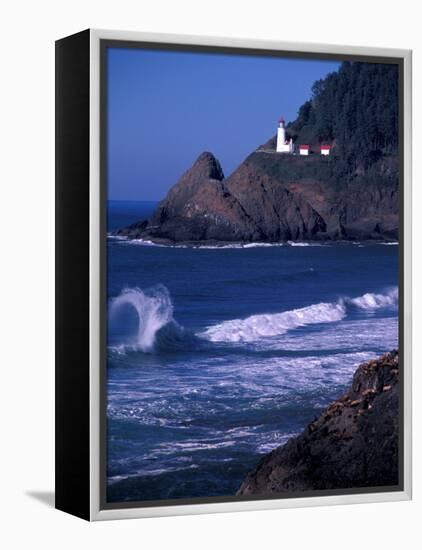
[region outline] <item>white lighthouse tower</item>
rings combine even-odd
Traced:
[[[293,153],[293,142],[291,138],[288,142],[286,139],[285,121],[282,116],[279,121],[279,125],[277,131],[277,142],[276,151],[282,153]]]

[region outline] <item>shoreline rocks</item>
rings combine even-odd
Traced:
[[[254,470],[248,474],[237,494],[242,495],[262,495],[275,493],[352,488],[394,486],[399,484],[399,355],[396,349],[379,358],[360,365],[354,375],[350,389],[341,397],[329,405],[323,413],[306,427],[302,434],[289,440],[284,446],[277,448],[262,458]]]
[[[336,159],[315,156],[307,158],[293,155],[269,154],[258,150],[247,158],[229,177],[225,178],[219,162],[212,153],[204,152],[171,189],[148,220],[142,220],[113,232],[117,236],[124,236],[130,239],[144,239],[160,244],[237,243],[338,240],[394,240],[398,238],[398,192],[397,159],[390,157],[383,158],[368,172],[353,179],[339,182],[334,175]]]

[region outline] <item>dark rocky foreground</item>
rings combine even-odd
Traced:
[[[398,485],[399,465],[399,358],[396,350],[359,366],[355,373],[351,388],[344,396],[334,402],[315,420],[308,425],[300,436],[293,438],[285,445],[276,449],[261,459],[255,470],[250,472],[238,491],[238,495],[259,495],[274,493],[350,488],[390,486]]]
[[[286,155],[274,153],[274,139],[254,152],[226,179],[218,161],[210,152],[203,152],[193,165],[170,190],[150,219],[137,222],[128,227],[119,229],[115,234],[133,239],[143,239],[165,244],[183,243],[192,244],[243,242],[280,242],[300,240],[389,240],[398,238],[398,170],[396,157],[383,157],[368,170],[358,170],[352,179],[339,177],[337,160],[333,157]]]

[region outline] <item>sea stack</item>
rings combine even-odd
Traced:
[[[190,243],[207,242],[253,241],[263,237],[254,221],[248,217],[237,200],[233,198],[226,188],[224,182],[224,175],[219,161],[209,152],[203,152],[188,171],[184,173],[177,183],[171,188],[150,219],[133,224],[116,232],[117,235],[138,239],[149,239],[159,243],[170,244],[180,242]]]

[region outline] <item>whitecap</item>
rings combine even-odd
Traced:
[[[199,336],[214,342],[253,342],[262,338],[278,336],[300,327],[315,324],[340,322],[346,315],[348,306],[357,307],[363,310],[373,310],[381,308],[397,307],[398,299],[398,288],[394,287],[384,294],[368,293],[355,298],[341,298],[336,302],[315,304],[297,309],[289,310],[279,313],[258,314],[242,319],[236,319],[225,321],[219,324],[207,327]]]
[[[300,241],[287,241],[287,245],[294,247],[319,247],[330,246],[325,243],[323,243],[312,241],[308,242]]]
[[[158,285],[145,292],[138,288],[125,288],[122,293],[111,301],[110,314],[111,318],[123,305],[128,305],[134,308],[138,316],[138,331],[132,346],[146,352],[151,352],[154,348],[157,332],[163,327],[173,320],[173,307],[168,289],[163,285]]]
[[[397,306],[398,300],[398,288],[396,287],[386,292],[386,294],[367,293],[359,297],[354,298],[345,300],[350,304],[352,304],[357,307],[364,310],[372,310],[394,306]]]
[[[290,330],[303,326],[311,324],[336,322],[342,320],[346,313],[346,307],[341,303],[320,303],[306,307],[274,314],[267,314],[253,315],[245,319],[238,319],[230,320],[214,326],[208,327],[202,336],[212,341],[235,342],[250,342],[258,339],[262,337],[268,337],[283,334]]]

